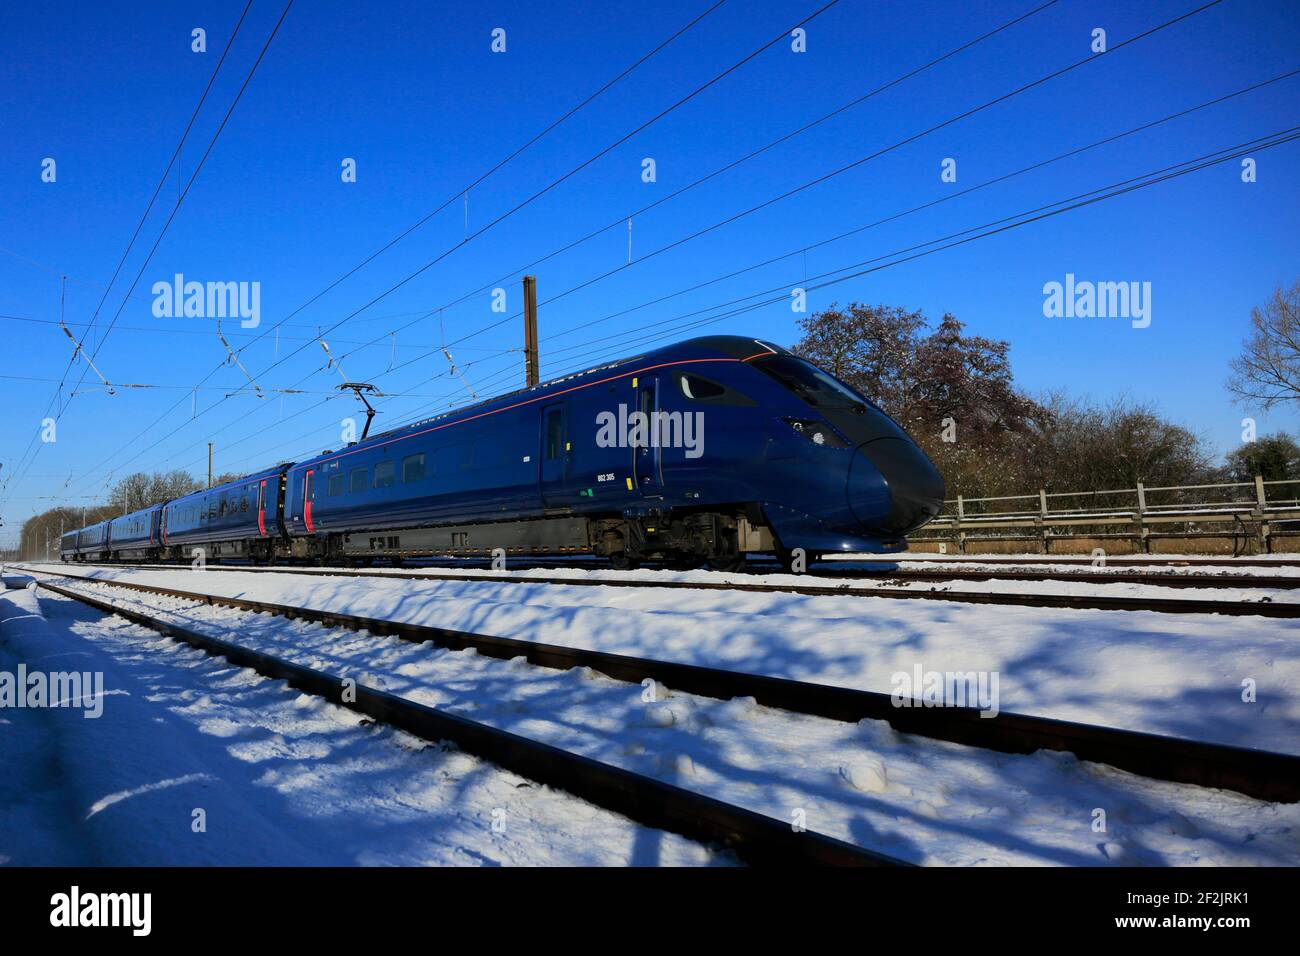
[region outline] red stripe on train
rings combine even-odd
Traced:
[[[266,480],[262,480],[260,484],[258,520],[259,532],[261,537],[266,537],[267,535],[265,524],[265,498]]]
[[[312,504],[309,496],[310,492],[310,481],[311,477],[314,473],[314,469],[309,469],[306,473],[304,479],[304,522],[309,533],[314,533],[314,527],[311,516],[311,512]]]

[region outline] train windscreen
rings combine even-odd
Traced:
[[[780,355],[753,362],[754,366],[761,370],[814,407],[836,409],[847,409],[861,413],[866,411],[868,407],[879,410],[875,405],[830,375],[808,362],[791,356]]]

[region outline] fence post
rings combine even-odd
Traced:
[[[965,554],[965,533],[962,527],[962,521],[964,517],[964,496],[959,494],[957,498],[957,516],[956,525],[958,550],[960,554]]]
[[[1150,554],[1149,530],[1145,523],[1146,501],[1144,483],[1138,480],[1136,490],[1137,490],[1138,509],[1137,519],[1139,534],[1139,548],[1142,554]]]
[[[1041,541],[1041,553],[1046,554],[1049,552],[1049,545],[1046,520],[1048,512],[1047,498],[1045,489],[1040,489],[1039,493],[1040,515],[1039,526]]]
[[[957,554],[966,554],[966,531],[962,527],[962,519],[966,517],[966,498],[958,494],[957,499]]]
[[[1260,520],[1259,531],[1259,546],[1263,554],[1271,553],[1271,539],[1269,524],[1265,515],[1265,510],[1267,506],[1266,493],[1262,474],[1257,474],[1254,478],[1257,508]]]

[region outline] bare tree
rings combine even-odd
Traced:
[[[919,337],[926,327],[926,320],[922,312],[884,305],[867,306],[854,302],[842,310],[833,302],[829,308],[799,320],[803,337],[793,349],[854,387],[894,415],[901,415],[908,394],[913,388]]]
[[[184,471],[173,471],[169,473],[135,473],[120,480],[112,489],[109,496],[110,505],[119,515],[143,509],[190,493],[202,487],[201,483]]]
[[[1213,478],[1212,455],[1203,439],[1187,429],[1162,417],[1154,405],[1130,400],[1125,395],[1101,404],[1054,394],[1048,400],[1051,413],[1043,433],[1033,447],[1028,477],[1033,485],[1050,491],[1097,491],[1131,488],[1139,481],[1162,487],[1202,482]]]
[[[1284,432],[1271,435],[1261,436],[1257,439],[1243,444],[1225,456],[1225,480],[1240,482],[1248,482],[1261,475],[1265,481],[1280,481],[1300,478],[1300,446],[1293,437]]]
[[[1239,402],[1258,403],[1266,410],[1287,401],[1300,401],[1300,281],[1285,290],[1279,286],[1265,305],[1251,310],[1251,334],[1244,342],[1242,355],[1231,362],[1232,373],[1226,384],[1228,389],[1236,394]]]

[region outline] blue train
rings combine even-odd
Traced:
[[[929,459],[901,428],[869,400],[824,371],[782,348],[749,337],[701,337],[568,376],[378,435],[300,462],[290,462],[64,536],[64,560],[190,559],[198,547],[206,558],[352,563],[442,555],[533,554],[597,554],[624,568],[646,560],[734,569],[751,553],[773,553],[788,564],[798,548],[809,558],[836,552],[892,553],[905,549],[905,536],[933,518],[943,503],[944,481]]]

